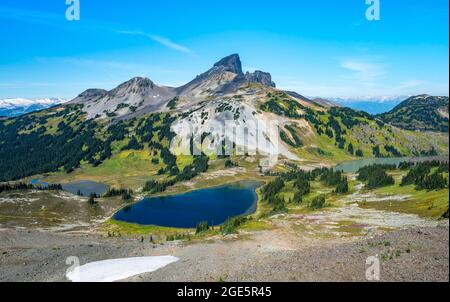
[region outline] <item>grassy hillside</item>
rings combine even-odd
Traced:
[[[414,164],[405,162],[398,165],[377,165],[361,168],[355,180],[351,175],[323,168],[307,172],[294,167],[290,170],[273,177],[261,190],[262,209],[266,214],[285,213],[307,213],[326,208],[340,207],[353,203],[357,203],[359,207],[363,208],[411,214],[415,214],[421,217],[440,219],[448,210],[449,205],[448,174],[448,163],[435,161]]]
[[[321,109],[315,110],[296,102],[283,92],[276,94],[269,94],[266,101],[259,106],[262,111],[271,112],[288,118],[289,122],[285,124],[280,137],[289,148],[301,158],[306,160],[332,163],[359,158],[379,157],[422,156],[448,152],[448,135],[422,133],[399,129],[381,121],[364,112],[356,111],[349,108],[342,108],[336,107],[325,110]]]
[[[163,190],[178,182],[191,179],[209,167],[207,161],[189,156],[174,156],[170,151],[170,142],[174,137],[171,126],[177,119],[183,116],[183,112],[147,114],[127,120],[114,120],[106,119],[88,120],[79,105],[70,105],[41,111],[16,118],[0,119],[0,155],[2,159],[0,166],[0,181],[16,180],[36,176],[54,182],[63,182],[88,179],[106,183],[115,187],[136,189],[144,186],[146,182],[152,181],[151,186]],[[258,111],[278,114],[283,122],[280,134],[280,140],[303,161],[320,164],[326,163],[331,164],[347,160],[365,157],[387,157],[417,155],[429,155],[448,153],[448,137],[443,134],[432,134],[402,130],[386,124],[365,113],[352,110],[348,108],[325,108],[298,102],[283,92],[271,92],[259,104]]]
[[[449,102],[448,97],[436,97],[425,95],[412,97],[406,100],[389,112],[379,115],[378,117],[385,122],[392,124],[404,129],[413,130],[422,130],[431,131],[448,132],[449,128],[448,111]]]

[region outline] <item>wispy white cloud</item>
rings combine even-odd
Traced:
[[[160,44],[170,49],[185,53],[192,54],[193,54],[193,51],[187,47],[179,44],[173,41],[168,38],[156,35],[152,35],[144,32],[143,31],[135,30],[130,31],[128,30],[122,30],[118,32],[125,35],[139,36],[144,37]]]
[[[125,31],[120,31],[118,32],[122,34],[131,35],[145,37],[166,47],[170,49],[178,51],[184,53],[193,54],[193,51],[187,47],[179,44],[173,41],[168,38],[156,35],[149,34],[141,31],[129,31],[123,30]]]
[[[155,41],[171,49],[186,53],[192,53],[192,51],[188,48],[178,44],[166,38],[159,36],[151,35],[150,38]]]
[[[36,23],[54,25],[59,25],[61,21],[65,21],[65,15],[52,13],[51,12],[20,9],[5,7],[0,6],[0,19],[4,19],[13,20],[30,23]],[[130,31],[126,30],[118,31],[111,29],[114,25],[110,24],[105,24],[94,22],[91,20],[83,20],[83,23],[79,24],[80,28],[85,28],[91,30],[94,26],[97,30],[104,31],[111,31],[123,34],[145,37],[168,48],[182,53],[193,54],[193,51],[187,47],[173,41],[166,37],[146,33],[142,31]]]
[[[372,84],[383,75],[386,74],[385,65],[380,63],[374,62],[368,59],[358,58],[347,58],[340,61],[340,66],[348,71],[352,72],[350,76],[346,75],[344,77],[359,81],[363,84],[367,85],[368,84]]]

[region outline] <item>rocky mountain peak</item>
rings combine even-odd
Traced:
[[[101,97],[107,94],[109,92],[103,89],[87,89],[78,96],[78,97],[89,98],[97,97]]]
[[[231,55],[226,57],[222,59],[218,62],[214,64],[214,67],[218,68],[222,68],[224,71],[228,71],[239,75],[243,75],[242,66],[242,64],[240,58],[238,54],[233,54]]]
[[[67,103],[69,104],[80,103],[84,103],[92,101],[95,101],[107,95],[108,95],[108,91],[103,89],[87,89],[76,97],[76,98],[69,102]]]
[[[245,74],[245,78],[247,82],[252,83],[258,83],[271,87],[276,87],[276,85],[272,80],[271,74],[266,72],[260,71],[256,71],[252,73],[248,72]]]
[[[148,88],[147,87],[153,88],[155,85],[149,78],[145,77],[135,77],[130,80],[122,84],[121,86],[138,87]]]
[[[122,93],[129,93],[136,94],[146,92],[146,91],[154,89],[156,85],[148,78],[144,77],[135,77],[130,80],[123,83],[116,88],[111,91],[111,94]]]

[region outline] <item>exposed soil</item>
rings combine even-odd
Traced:
[[[83,237],[64,234],[52,234],[38,231],[0,230],[0,281],[66,281],[65,273],[69,266],[65,263],[68,256],[77,256],[82,264],[94,261],[127,257],[171,255],[178,257],[179,261],[155,272],[134,277],[125,281],[320,281],[366,281],[366,259],[370,256],[377,256],[381,263],[380,281],[448,281],[449,271],[449,229],[447,220],[437,227],[400,230],[374,236],[331,239],[315,239],[303,236],[292,229],[280,228],[235,236],[213,238],[205,242],[195,243],[172,242],[162,245],[156,245],[149,242],[148,237],[142,242],[136,239],[114,238],[102,238],[95,235],[87,235]]]
[[[266,222],[272,225],[271,230],[247,232],[241,231],[239,235],[218,236],[202,240],[179,242],[167,242],[163,245],[150,242],[150,238],[132,237],[118,237],[106,238],[95,232],[95,227],[124,203],[119,199],[100,203],[94,210],[88,206],[85,199],[65,193],[37,192],[3,194],[0,199],[0,226],[0,281],[67,281],[65,275],[67,268],[66,259],[71,256],[77,256],[82,264],[101,260],[132,257],[173,255],[181,260],[155,272],[133,277],[124,281],[366,281],[366,260],[370,257],[377,257],[381,264],[380,281],[449,281],[449,219],[437,220],[421,218],[415,215],[359,208],[356,202],[358,198],[375,198],[361,194],[362,185],[355,192],[334,206],[312,212],[273,216]]]

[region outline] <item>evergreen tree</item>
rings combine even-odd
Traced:
[[[352,144],[353,143],[349,143],[348,148],[347,148],[349,153],[353,155],[354,153],[354,148]]]

